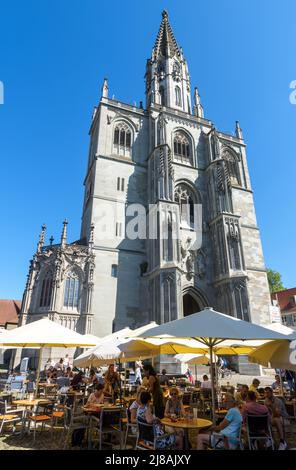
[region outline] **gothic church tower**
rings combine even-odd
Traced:
[[[151,56],[146,65],[146,107],[127,104],[109,97],[107,78],[103,83],[100,101],[93,114],[90,130],[90,146],[85,179],[85,191],[80,240],[67,244],[65,225],[60,245],[45,245],[43,230],[38,249],[32,261],[22,307],[23,323],[49,314],[59,322],[67,321],[70,327],[102,336],[127,326],[136,327],[153,320],[162,323],[196,312],[207,306],[236,317],[261,324],[269,322],[269,291],[247,162],[245,142],[238,121],[233,135],[220,132],[211,121],[205,118],[200,96],[196,87],[192,93],[187,61],[173,34],[167,12],[163,12],[161,24]],[[127,232],[136,216],[147,223],[137,227],[138,237],[132,237]]]

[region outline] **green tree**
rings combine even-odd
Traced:
[[[267,275],[269,286],[270,292],[273,293],[280,291],[285,289],[282,282],[282,277],[280,273],[271,269],[267,269]]]

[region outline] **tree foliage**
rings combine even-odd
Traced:
[[[270,292],[273,293],[280,291],[285,289],[282,282],[282,277],[280,273],[271,269],[267,269],[267,275],[269,286]]]

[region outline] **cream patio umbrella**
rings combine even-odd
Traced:
[[[210,358],[208,354],[176,354],[174,357],[177,361],[186,363],[192,365],[205,365],[209,363]]]
[[[5,335],[1,335],[0,344],[3,346],[29,348],[40,348],[36,381],[36,395],[38,390],[43,347],[62,347],[66,348],[71,347],[81,347],[94,346],[94,342],[86,339],[80,334],[46,318],[46,319],[37,320],[17,328],[8,331]]]
[[[262,345],[252,351],[249,355],[250,362],[254,363],[258,363],[267,367],[290,370],[296,371],[296,331],[279,323],[273,323],[266,326],[270,330],[279,332],[284,335],[290,341],[280,342],[270,342]]]
[[[202,311],[185,317],[181,319],[172,321],[146,331],[141,337],[149,340],[156,337],[160,338],[166,335],[170,335],[178,339],[182,338],[185,339],[192,338],[207,347],[210,354],[212,390],[212,396],[213,418],[214,416],[215,404],[213,362],[213,353],[219,354],[217,349],[222,349],[227,344],[241,344],[248,340],[285,340],[286,336],[282,334],[252,323],[235,318],[225,314],[220,313],[209,307]]]
[[[158,326],[154,321],[148,324],[133,330],[128,327],[125,328],[101,338],[96,342],[96,346],[83,352],[74,361],[74,365],[77,367],[81,367],[98,366],[112,363],[122,357],[121,351],[117,349],[117,345],[129,338],[135,337],[153,327]],[[104,348],[103,344],[107,344],[108,345]],[[93,335],[84,335],[88,337]],[[131,361],[134,359],[128,359]]]
[[[116,362],[114,361],[130,362],[138,360],[139,358],[143,359],[155,357],[161,354],[195,353],[204,351],[204,347],[194,340],[188,339],[190,340],[183,339],[177,340],[174,338],[167,337],[163,338],[152,338],[148,341],[135,338],[120,339],[108,341],[90,349],[76,358],[73,363],[77,367],[99,366]]]

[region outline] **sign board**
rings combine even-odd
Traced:
[[[281,323],[281,312],[279,307],[272,305],[269,307],[270,313],[270,322],[273,323]]]

